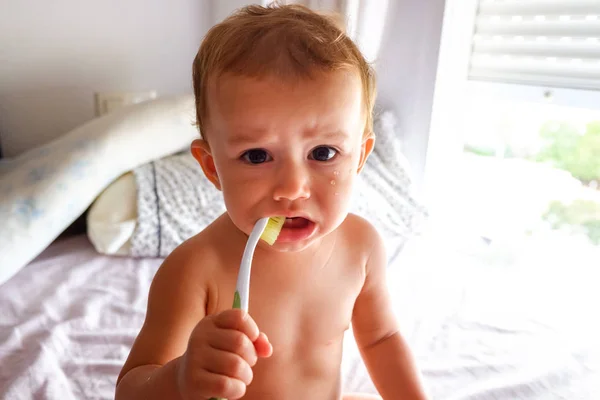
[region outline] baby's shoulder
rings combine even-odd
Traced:
[[[348,215],[342,224],[339,228],[339,233],[349,248],[362,254],[369,255],[373,249],[378,247],[384,242],[376,228],[367,220],[355,214],[348,214]]]
[[[155,279],[157,278],[167,280],[172,284],[176,284],[176,286],[184,285],[188,282],[200,282],[213,275],[214,271],[220,264],[220,255],[213,243],[209,227],[186,240],[178,246],[167,256],[156,275]]]

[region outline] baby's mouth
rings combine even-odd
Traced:
[[[291,218],[286,218],[276,243],[287,243],[305,240],[312,236],[315,233],[317,225],[312,221],[303,217],[295,217]]]
[[[284,223],[283,228],[294,229],[300,229],[308,227],[311,222],[307,219],[302,217],[294,217],[292,218],[286,218],[285,222]]]

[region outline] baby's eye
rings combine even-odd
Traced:
[[[261,149],[252,149],[245,152],[242,156],[244,160],[252,164],[260,164],[271,160],[270,156],[265,150]]]
[[[315,160],[318,161],[328,161],[332,159],[337,153],[337,150],[331,147],[325,146],[320,146],[315,148],[311,151],[310,158]]]

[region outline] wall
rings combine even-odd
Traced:
[[[212,25],[217,23],[221,21],[229,15],[235,10],[253,2],[254,1],[238,0],[211,0],[210,24]],[[265,3],[258,0],[254,3]]]
[[[64,133],[94,116],[93,92],[98,91],[131,91],[156,89],[160,95],[191,92],[191,64],[201,40],[209,25],[209,2],[202,0],[103,0],[99,1],[63,0],[0,0],[0,136],[5,156],[12,156]]]
[[[441,37],[445,0],[391,0],[379,59],[376,64],[378,76],[379,104],[382,108],[394,110],[398,118],[404,153],[412,166],[415,182],[419,188],[423,183],[427,153]]]
[[[199,42],[208,27],[248,2],[244,0],[108,0],[99,1],[57,0],[50,2],[39,0],[0,0],[0,129],[5,155],[16,154],[29,146],[47,141],[93,116],[93,92],[99,90],[139,90],[156,89],[162,94],[186,92],[190,90],[190,64]],[[412,165],[417,183],[422,182],[426,158],[445,0],[390,0],[380,55],[376,63],[379,85],[379,106],[394,110],[398,116],[404,151]]]

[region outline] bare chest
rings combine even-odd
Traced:
[[[270,338],[274,347],[279,347],[288,351],[297,351],[309,345],[313,348],[329,345],[342,338],[344,331],[348,329],[351,322],[353,307],[361,286],[360,277],[347,274],[342,274],[335,276],[315,273],[315,276],[304,276],[294,281],[283,281],[275,282],[270,278],[256,277],[257,282],[251,289],[250,312],[259,326]]]
[[[364,265],[345,251],[331,257],[325,257],[325,263],[296,260],[293,264],[266,265],[258,260],[252,270],[250,285],[249,313],[256,322],[260,331],[266,333],[273,348],[273,355],[267,359],[261,359],[254,368],[254,379],[248,390],[246,398],[252,399],[273,398],[299,399],[307,398],[338,399],[340,392],[340,368],[343,338],[351,323],[354,305],[364,283]],[[210,311],[217,312],[231,307],[237,274],[235,270],[218,278],[216,302]]]
[[[347,260],[338,260],[323,267],[308,265],[304,267],[280,265],[267,268],[255,268],[252,273],[250,287],[249,312],[256,322],[260,330],[267,334],[275,351],[290,354],[305,353],[308,348],[321,349],[339,342],[350,325],[355,301],[360,292],[364,280],[361,265],[352,264]],[[219,288],[220,295],[218,309],[230,309],[235,289],[235,278],[232,273]]]
[[[257,323],[260,330],[266,333],[273,347],[273,355],[268,359],[262,359],[255,367],[255,380],[249,388],[248,398],[271,398],[302,399],[306,398],[335,399],[339,397],[340,383],[339,379],[343,337],[351,322],[354,304],[362,286],[360,274],[340,268],[337,273],[331,269],[327,271],[315,271],[297,276],[292,280],[276,276],[255,276],[251,290],[250,313]]]

